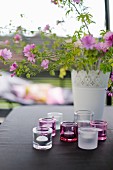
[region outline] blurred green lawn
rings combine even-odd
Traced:
[[[31,80],[35,83],[49,83],[53,85],[54,86],[59,86],[65,88],[65,87],[70,88],[71,88],[71,79],[69,78],[62,79],[58,78],[53,78],[55,77],[50,78],[46,77],[40,78],[41,77],[37,78],[33,78],[29,79]]]

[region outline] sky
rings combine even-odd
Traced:
[[[68,34],[73,36],[74,31],[77,27],[78,26],[76,21],[75,20],[74,15],[70,18],[65,18],[65,12],[63,9],[59,8],[55,5],[50,2],[52,0],[0,0],[0,1],[2,5],[0,11],[0,27],[5,27],[10,24],[10,20],[13,26],[19,26],[20,25],[28,30],[38,31],[37,30],[37,28],[40,27],[44,28],[46,24],[49,24],[56,34],[60,36],[64,36]],[[99,36],[99,30],[104,29],[105,29],[105,21],[104,4],[104,0],[85,0],[87,6],[90,6],[91,13],[92,13],[94,17],[94,21],[96,21],[96,24],[93,24],[90,28],[91,32],[95,35],[93,36]],[[56,26],[56,21],[59,20],[63,20],[64,18],[67,22],[60,24]],[[6,29],[5,28],[3,33],[1,33],[2,35],[6,34],[8,30]],[[24,14],[23,18],[20,17],[20,14]],[[30,36],[30,33],[29,32],[25,35]],[[113,3],[112,0],[111,1],[110,3]]]

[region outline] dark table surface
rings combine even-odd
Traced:
[[[73,106],[59,106],[41,105],[36,106],[25,106],[14,109],[8,116],[4,122],[0,126],[0,170],[63,170],[103,170],[113,170],[113,107],[109,106],[105,107],[103,119],[108,122],[107,140],[103,142],[99,142],[97,149],[93,150],[83,150],[78,147],[77,142],[71,143],[67,143],[59,141],[59,131],[57,131],[57,135],[53,138],[53,147],[49,150],[43,151],[35,150],[32,146],[32,131],[33,127],[37,126],[39,117],[46,117],[47,112],[56,111],[61,111],[64,115],[64,120],[73,120]]]

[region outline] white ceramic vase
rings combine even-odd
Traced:
[[[102,120],[103,116],[104,106],[105,108],[106,94],[106,90],[108,85],[108,81],[109,79],[110,73],[102,74],[104,73],[97,71],[99,70],[94,71],[94,70],[87,72],[83,70],[78,72],[74,70],[73,69],[71,73],[72,85],[73,98],[74,106],[74,111],[79,110],[90,110],[94,112],[94,119],[97,120]]]

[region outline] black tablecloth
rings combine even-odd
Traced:
[[[63,170],[92,170],[113,170],[113,107],[105,107],[104,114],[104,118],[102,118],[108,122],[107,140],[103,142],[99,142],[98,148],[94,150],[83,150],[77,147],[77,142],[71,143],[67,143],[59,141],[59,131],[57,131],[57,135],[53,138],[53,147],[49,150],[43,151],[35,150],[32,146],[32,128],[36,126],[38,122],[38,118],[45,117],[47,112],[56,111],[63,112],[64,116],[64,120],[73,120],[73,106],[52,106],[40,105],[38,106],[24,106],[19,108],[15,108],[8,116],[5,121],[0,127],[0,170]]]

